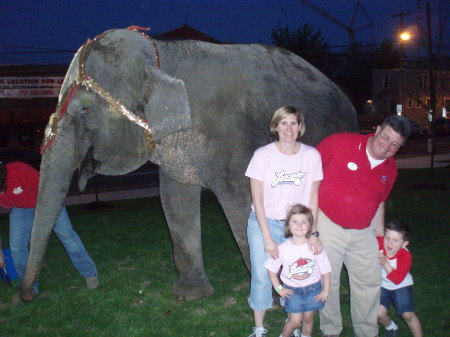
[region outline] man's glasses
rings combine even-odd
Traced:
[[[400,144],[396,142],[391,142],[390,137],[386,135],[381,132],[380,131],[379,135],[381,142],[389,146],[391,146],[395,149],[399,149],[403,144]]]

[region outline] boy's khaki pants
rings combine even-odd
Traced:
[[[374,337],[378,335],[377,311],[379,304],[381,281],[381,272],[378,260],[379,249],[373,228],[368,228],[360,230],[352,229],[346,229],[333,222],[319,209],[318,222],[318,231],[332,268],[331,277],[331,287],[328,301],[320,312],[320,328],[324,335],[339,335],[343,328],[340,307],[339,293],[341,268],[344,263],[349,274],[350,293],[351,315],[354,332],[357,337]]]

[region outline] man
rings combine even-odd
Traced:
[[[352,324],[357,337],[378,337],[377,310],[379,303],[381,276],[378,261],[378,247],[376,235],[383,236],[385,202],[397,177],[397,166],[392,158],[409,137],[410,132],[406,118],[392,114],[376,130],[375,134],[365,135],[342,133],[332,135],[323,140],[317,147],[322,157],[324,177],[319,189],[319,204],[318,227],[320,237],[329,258],[332,267],[330,297],[320,315],[320,329],[326,337],[338,337],[342,329],[342,321],[339,298],[340,274],[344,263],[349,274]]]
[[[39,172],[32,167],[22,162],[13,162],[5,165],[0,161],[0,206],[4,208],[11,208],[9,230],[9,242],[11,254],[18,277],[20,287],[24,276],[29,252],[29,246],[37,198],[39,179]],[[53,230],[58,238],[60,240],[73,264],[78,271],[86,280],[86,284],[89,289],[93,289],[98,286],[97,271],[96,266],[86,250],[78,235],[73,229],[67,214],[66,208],[63,206],[54,226]],[[33,292],[39,293],[38,281],[33,286]]]

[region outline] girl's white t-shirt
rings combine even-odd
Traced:
[[[319,152],[315,148],[302,143],[300,149],[296,154],[288,155],[281,153],[273,142],[256,150],[250,162],[245,175],[250,178],[263,182],[264,204],[265,213],[267,218],[279,220],[284,220],[290,206],[299,203],[309,207],[311,191],[313,181],[323,180],[322,164]],[[254,204],[251,209],[254,211]]]
[[[280,277],[284,284],[294,287],[304,287],[315,283],[321,280],[321,275],[331,272],[331,267],[325,251],[323,251],[319,254],[315,256],[306,243],[299,245],[295,245],[290,238],[279,246],[279,259],[268,258],[264,264],[264,267],[274,273],[277,273],[282,265]]]

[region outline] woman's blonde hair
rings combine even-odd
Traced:
[[[304,214],[308,219],[310,224],[309,229],[306,235],[305,234],[306,238],[310,237],[312,232],[312,228],[314,221],[313,215],[311,209],[301,204],[295,204],[289,209],[285,222],[284,230],[284,234],[286,238],[292,237],[293,235],[289,228],[289,222],[292,216],[298,214]]]
[[[299,134],[298,138],[302,137],[305,132],[306,128],[305,127],[304,116],[302,112],[296,108],[291,106],[285,106],[280,108],[275,111],[270,122],[270,132],[273,137],[277,140],[279,139],[278,133],[276,130],[277,125],[279,124],[281,120],[287,117],[292,114],[295,115],[300,126]]]

